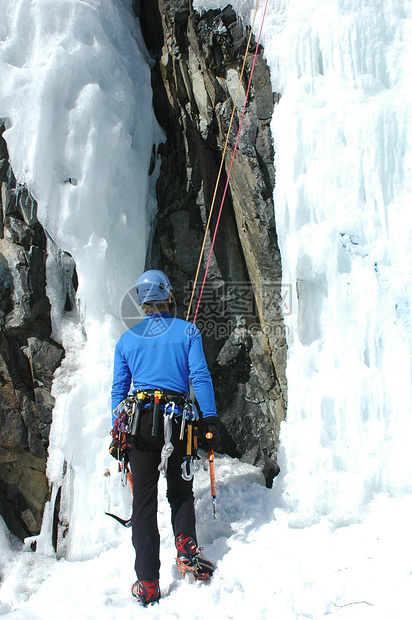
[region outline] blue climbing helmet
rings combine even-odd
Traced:
[[[139,278],[136,285],[136,290],[138,297],[139,304],[158,301],[166,301],[168,298],[172,287],[168,278],[161,270],[150,270],[143,273]]]

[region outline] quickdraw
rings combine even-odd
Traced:
[[[174,447],[171,441],[172,433],[172,421],[174,414],[176,405],[174,401],[169,401],[171,402],[167,403],[164,409],[164,444],[162,448],[161,455],[161,461],[158,468],[161,473],[166,477],[167,470],[168,460],[174,449]]]

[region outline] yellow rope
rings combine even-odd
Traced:
[[[259,0],[257,0],[252,23],[246,48],[241,71],[236,95],[233,107],[226,138],[223,151],[219,170],[215,186],[210,209],[203,240],[193,286],[186,317],[186,321],[188,322],[192,305],[204,250],[209,229],[216,198],[218,186],[223,166],[233,120],[236,109],[237,100],[239,94],[244,72],[251,39],[253,32],[253,28],[259,4]]]

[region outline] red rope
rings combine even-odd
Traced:
[[[213,237],[203,280],[194,316],[193,323],[196,323],[197,316],[207,276],[212,255],[217,233],[224,202],[229,184],[232,169],[238,143],[242,126],[251,85],[253,73],[257,56],[261,36],[268,3],[268,0],[266,0],[265,4],[260,28],[255,51],[248,85],[238,131],[232,157],[224,190],[222,199],[219,210]]]

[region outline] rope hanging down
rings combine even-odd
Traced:
[[[244,73],[245,68],[254,25],[259,3],[259,0],[257,0],[251,28],[250,29],[249,35],[242,66],[238,85],[234,103],[229,123],[228,129],[222,154],[221,161],[214,189],[212,200],[201,249],[192,291],[187,312],[186,319],[188,322],[199,273],[206,242],[216,198],[218,186],[220,179],[225,157],[230,134],[233,121],[236,110],[236,106]]]
[[[249,94],[260,41],[267,8],[268,0],[266,0],[252,65],[243,108],[238,131],[222,199],[216,223],[204,276],[193,320],[195,325],[204,288],[213,251],[224,202],[226,195],[243,121]],[[200,268],[210,224],[219,182],[225,158],[230,133],[245,67],[255,20],[259,4],[259,0],[257,0],[252,24],[246,48],[237,91],[230,120],[215,187],[202,245],[190,300],[187,312],[186,319],[188,322],[194,296]],[[214,461],[214,452],[211,448],[208,453],[212,503],[212,515],[216,520],[216,487]]]
[[[264,8],[253,60],[242,112],[234,148],[225,186],[219,210],[203,280],[192,323],[196,323],[196,321],[205,284],[213,251],[224,202],[229,184],[232,169],[246,108],[259,46],[268,3],[268,0],[266,0]],[[238,86],[230,120],[215,187],[200,254],[193,286],[186,317],[187,321],[189,318],[194,296],[205,246],[215,202],[218,186],[225,158],[229,137],[234,116],[236,109],[236,105],[244,72],[251,38],[259,4],[259,0],[257,0],[252,23],[246,48]]]

